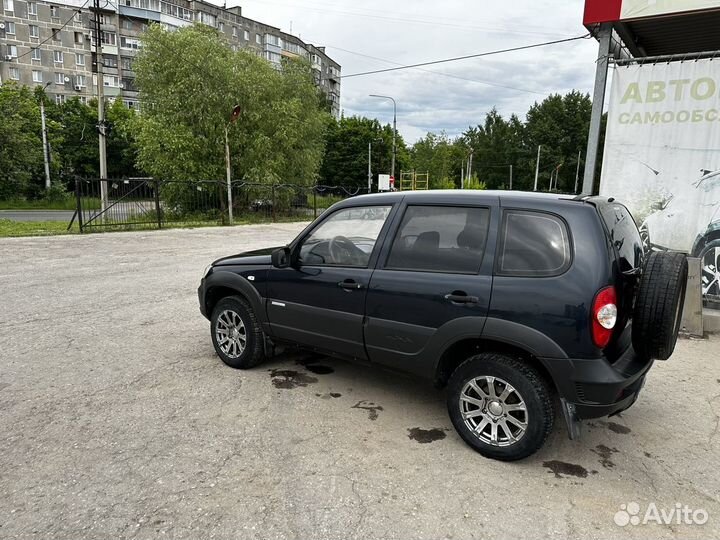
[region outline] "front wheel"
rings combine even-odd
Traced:
[[[519,360],[501,354],[483,353],[468,359],[455,370],[450,379],[447,403],[450,418],[457,432],[469,446],[486,457],[504,461],[512,461],[522,459],[536,452],[544,443],[552,429],[554,421],[554,409],[550,390],[543,378],[535,368]]]
[[[216,352],[225,364],[231,367],[239,369],[246,369],[256,366],[264,359],[263,346],[263,333],[253,309],[244,298],[237,296],[230,296],[220,300],[213,310],[211,318],[211,337]]]

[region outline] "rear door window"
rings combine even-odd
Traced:
[[[540,277],[560,275],[568,269],[571,263],[571,255],[570,240],[567,226],[562,218],[552,214],[521,210],[506,210],[503,215],[503,222],[500,239],[499,254],[496,271],[498,275],[515,276]]]
[[[610,240],[618,255],[623,271],[642,267],[643,252],[642,241],[634,218],[625,206],[617,202],[598,204],[599,212],[608,230]]]
[[[408,206],[391,248],[385,269],[472,274],[478,273],[482,262],[488,231],[490,212],[489,208],[448,206]]]

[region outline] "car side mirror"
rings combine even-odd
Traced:
[[[279,269],[288,268],[291,262],[291,252],[289,247],[286,246],[281,248],[277,249],[272,252],[271,257],[272,266]]]

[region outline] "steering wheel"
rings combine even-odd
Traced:
[[[328,248],[333,262],[337,264],[348,263],[358,263],[358,255],[363,253],[360,249],[356,247],[352,241],[343,236],[335,236],[329,241]]]

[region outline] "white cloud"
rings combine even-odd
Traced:
[[[361,4],[347,0],[246,0],[242,3],[243,15],[289,31],[292,20],[292,33],[318,45],[325,45],[329,55],[341,63],[343,75],[391,67],[396,63],[409,64],[520,46],[584,34],[582,23],[583,0],[508,0],[501,2],[488,0],[462,1],[399,0],[393,1],[367,0]],[[371,93],[392,95],[398,102],[398,129],[409,143],[430,131],[445,131],[453,135],[481,122],[486,112],[495,106],[503,115],[524,114],[530,105],[551,93],[563,93],[573,89],[591,93],[595,69],[596,42],[590,39],[536,49],[422,68],[449,76],[414,69],[343,79],[341,105],[346,115],[357,114],[378,118],[384,124],[392,121],[392,103],[368,97]]]

